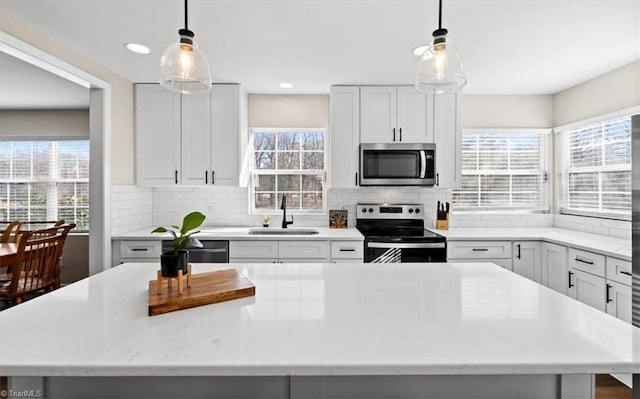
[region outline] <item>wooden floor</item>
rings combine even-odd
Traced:
[[[607,374],[596,375],[596,392],[595,399],[632,399],[632,390],[621,382]]]

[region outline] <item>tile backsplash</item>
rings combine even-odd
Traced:
[[[238,187],[173,187],[143,188],[132,185],[113,185],[112,190],[112,234],[117,234],[158,225],[167,225],[179,223],[185,214],[194,210],[201,210],[207,217],[204,225],[217,226],[261,226],[263,214],[251,215],[247,212],[249,208],[247,189]],[[449,227],[557,227],[622,238],[631,239],[631,222],[554,214],[533,214],[457,213],[453,210]],[[353,226],[355,222],[356,203],[419,203],[425,206],[425,226],[434,228],[437,202],[451,201],[451,190],[432,188],[404,187],[362,187],[358,189],[329,189],[328,194],[328,209],[346,209],[349,215],[348,225]],[[295,215],[295,226],[328,226],[328,214],[322,215]],[[272,224],[278,225],[281,220],[278,216],[272,215]]]

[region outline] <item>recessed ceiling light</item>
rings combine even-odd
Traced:
[[[283,89],[290,89],[294,87],[295,86],[291,83],[285,82],[279,84],[279,87]]]
[[[129,50],[135,53],[140,54],[148,54],[150,53],[150,49],[148,47],[141,44],[135,43],[129,42],[131,43],[126,43],[125,47]]]
[[[430,45],[421,45],[421,46],[414,48],[413,51],[412,51],[415,56],[422,56],[425,51],[429,46]]]

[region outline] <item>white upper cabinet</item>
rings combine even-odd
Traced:
[[[248,95],[240,85],[213,85],[211,100],[212,105],[211,116],[211,131],[212,135],[210,151],[211,151],[210,176],[209,184],[222,185],[238,185],[239,179],[241,154],[240,143],[240,137],[248,135]]]
[[[356,188],[358,183],[359,158],[360,110],[360,88],[351,86],[332,86],[330,90],[330,186],[334,188]]]
[[[439,94],[434,96],[434,141],[436,144],[436,186],[442,188],[459,188],[461,184],[462,160],[462,90],[455,93]]]
[[[360,142],[365,143],[418,143],[433,142],[433,97],[416,91],[413,86],[362,86],[360,90],[360,117],[361,123]]]
[[[136,89],[136,147],[137,181],[139,185],[150,186],[184,184],[189,185],[227,185],[238,184],[240,152],[240,136],[247,133],[247,93],[238,85],[214,85],[211,93],[200,95],[182,95],[169,91],[157,84],[137,84]]]
[[[151,186],[166,185],[174,185],[179,181],[180,157],[180,133],[181,129],[180,106],[181,102],[178,94],[167,90],[158,84],[137,84],[135,88],[135,128],[136,180],[139,185]]]
[[[203,184],[209,179],[207,175],[210,165],[210,151],[209,151],[211,139],[211,97],[206,94],[202,95],[182,95],[182,121],[181,142],[182,148],[181,155],[181,183],[198,185]]]

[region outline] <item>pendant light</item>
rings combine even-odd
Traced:
[[[416,81],[415,86],[418,91],[425,93],[434,93],[438,94],[458,90],[466,84],[466,79],[464,71],[462,58],[458,50],[446,36],[448,32],[447,29],[442,28],[442,0],[439,0],[439,24],[438,29],[433,32],[433,39],[431,43],[421,56],[417,64]]]
[[[170,90],[184,94],[200,94],[205,93],[211,90],[211,72],[206,55],[196,46],[193,40],[195,34],[188,29],[188,17],[187,0],[184,1],[185,27],[178,31],[180,38],[179,42],[171,45],[165,50],[161,58],[160,73],[160,77],[159,81],[161,85]]]

